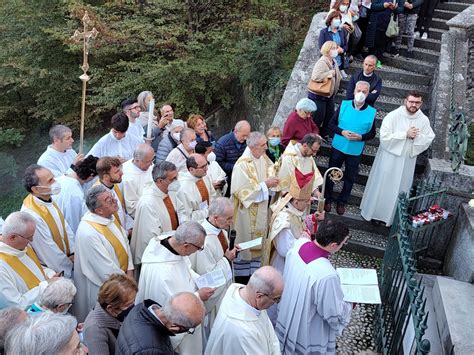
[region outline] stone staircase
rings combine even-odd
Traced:
[[[389,229],[384,226],[371,224],[361,217],[359,207],[364,190],[379,144],[379,129],[383,118],[391,111],[403,104],[403,99],[409,91],[414,90],[421,92],[424,98],[423,112],[429,116],[431,87],[435,70],[438,66],[442,34],[448,30],[447,21],[469,6],[474,4],[474,0],[456,0],[458,1],[439,4],[435,11],[428,39],[416,39],[414,46],[414,59],[405,58],[407,37],[403,38],[400,56],[395,57],[386,53],[382,69],[375,70],[383,80],[383,88],[375,106],[378,110],[376,119],[377,137],[367,142],[363,154],[359,173],[352,191],[352,195],[346,208],[346,212],[342,217],[336,214],[334,205],[331,213],[327,214],[327,218],[337,219],[347,224],[351,230],[352,237],[344,250],[372,256],[383,257]],[[317,159],[317,164],[322,174],[327,170],[331,146],[323,144]],[[336,98],[337,106],[345,97],[348,78],[341,82],[341,91]],[[362,62],[354,61],[346,72],[351,74],[360,69]],[[425,167],[417,162],[415,174],[422,174]],[[342,189],[342,182],[335,185],[335,196]]]

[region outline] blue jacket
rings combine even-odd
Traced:
[[[375,39],[377,31],[381,31],[385,32],[388,26],[390,19],[391,10],[385,9],[383,5],[388,0],[373,0],[371,5],[369,21],[366,32],[365,47],[371,48],[375,46]],[[397,0],[397,7],[394,11],[395,15],[403,12],[405,0]]]
[[[371,77],[367,77],[363,75],[363,70],[360,70],[352,75],[348,84],[346,91],[346,100],[354,100],[354,94],[355,86],[358,81],[367,81],[370,85],[369,93],[366,101],[369,105],[374,107],[375,102],[379,96],[382,88],[382,79],[377,76],[374,71]],[[375,89],[376,93],[372,93]]]
[[[233,132],[230,132],[223,136],[217,141],[215,145],[214,152],[216,156],[216,160],[221,167],[225,172],[230,179],[231,174],[235,163],[238,159],[243,153],[246,147],[246,143],[241,144],[237,141]]]

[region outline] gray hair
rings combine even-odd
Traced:
[[[143,111],[147,111],[148,109],[147,105],[145,103],[146,99],[150,96],[154,97],[151,91],[141,91],[137,98],[137,102],[140,107],[141,110]]]
[[[307,98],[301,98],[297,103],[295,108],[297,109],[295,110],[300,110],[306,112],[315,112],[317,109],[316,104],[311,100]]]
[[[204,308],[203,302],[196,296],[189,292],[179,292],[168,299],[164,305],[161,310],[168,321],[174,324],[180,325],[184,327],[188,327],[189,328],[197,326],[190,317],[175,307],[175,303],[174,300],[179,297],[187,295],[196,297],[196,300],[200,303],[202,308]]]
[[[249,122],[245,120],[242,120],[237,122],[234,128],[234,131],[239,131],[245,127],[251,127]]]
[[[70,279],[64,278],[63,277],[49,284],[41,295],[39,302],[41,306],[51,310],[60,305],[63,305],[72,302],[77,290],[73,283]]]
[[[223,197],[218,197],[211,202],[209,206],[208,215],[211,216],[216,216],[223,215],[226,209],[229,208],[233,208],[233,204],[229,198]]]
[[[136,160],[140,160],[140,161],[144,160],[148,152],[149,153],[154,152],[152,147],[150,145],[143,143],[138,145],[137,145],[133,153],[133,159]]]
[[[365,85],[368,89],[369,91],[370,89],[370,84],[366,81],[361,80],[357,82],[355,86],[356,89],[359,86]]]
[[[154,167],[152,171],[152,175],[153,181],[157,182],[155,181],[158,179],[165,179],[167,176],[167,172],[177,170],[175,164],[167,161],[162,161],[157,164]]]
[[[368,55],[364,58],[364,62],[365,60],[366,59],[371,59],[375,61],[376,63],[377,61],[378,60],[376,56],[372,54]]]
[[[87,207],[90,212],[94,213],[97,208],[101,207],[101,206],[98,201],[98,199],[99,195],[105,192],[109,191],[106,187],[101,184],[102,185],[96,185],[91,188],[86,192],[85,201]]]
[[[71,338],[76,331],[77,321],[73,316],[60,314],[49,312],[44,312],[39,315],[34,317],[30,317],[28,321],[19,324],[8,333],[5,343],[5,353],[10,354],[32,354],[39,355],[60,354],[65,350]]]
[[[264,134],[260,132],[256,131],[250,133],[246,141],[247,146],[252,147],[253,147],[257,146],[262,138],[266,138]]]
[[[5,339],[9,331],[15,327],[18,324],[23,321],[26,321],[28,317],[27,313],[23,309],[12,307],[13,308],[8,308],[0,310],[0,349],[3,349]]]
[[[193,129],[189,128],[184,128],[180,133],[180,141],[184,140],[182,139],[185,138],[189,138],[187,137],[192,135],[190,134],[195,134],[195,131]]]
[[[274,268],[270,266],[265,266],[256,270],[252,275],[247,283],[247,287],[251,289],[254,293],[259,292],[264,293],[270,296],[275,291],[276,285],[283,282],[283,278],[280,272]]]
[[[207,233],[206,232],[202,225],[195,221],[187,221],[180,225],[176,230],[175,234],[173,235],[173,239],[175,239],[178,244],[183,244],[188,243],[197,244],[201,242],[205,237]]]
[[[311,147],[312,146],[316,143],[321,144],[322,140],[321,136],[317,135],[319,134],[312,133],[308,133],[301,139],[300,144],[306,144]]]
[[[54,139],[57,139],[62,140],[64,137],[66,133],[71,133],[72,131],[69,127],[62,125],[56,125],[52,127],[49,132],[49,136],[52,143],[54,143]]]
[[[18,234],[24,236],[27,232],[28,227],[32,225],[36,228],[36,223],[33,217],[29,213],[22,211],[18,211],[10,214],[5,220],[2,233],[5,238],[13,234]]]

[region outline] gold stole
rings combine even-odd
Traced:
[[[125,273],[128,269],[128,255],[125,249],[122,244],[119,240],[110,229],[106,226],[95,222],[87,221],[95,230],[105,237],[112,246],[119,260],[120,267]],[[121,231],[120,227],[119,229],[120,233]]]
[[[33,288],[38,286],[41,281],[37,277],[18,257],[10,254],[4,253],[0,253],[0,259],[6,262],[23,280],[27,286],[29,291]],[[41,265],[35,253],[31,247],[27,247],[26,254],[35,264],[41,272],[45,280],[48,280]]]
[[[163,202],[166,208],[170,218],[172,230],[176,230],[179,224],[177,215],[175,209],[171,200],[169,196],[166,196],[163,200]]]
[[[114,184],[113,189],[117,195],[123,208],[125,208],[125,203],[123,195],[119,188],[118,184]],[[119,230],[121,230],[121,227],[126,227],[122,226],[122,223],[119,217],[118,211],[117,211],[113,213],[115,219],[119,225]],[[108,188],[106,185],[102,184],[103,183],[99,180],[98,179],[94,185],[96,186],[101,184]]]
[[[209,206],[209,192],[205,183],[203,179],[201,177],[200,179],[195,182],[197,183],[195,183],[201,196],[202,202],[207,201],[207,202]]]
[[[47,224],[49,228],[52,235],[54,241],[60,250],[68,256],[70,255],[70,250],[68,237],[65,225],[65,220],[63,214],[54,202],[51,203],[58,213],[61,223],[64,235],[63,239],[61,235],[53,216],[52,216],[47,208],[36,203],[34,199],[33,195],[29,194],[23,201],[24,205],[38,214]],[[61,242],[64,241],[64,244]]]

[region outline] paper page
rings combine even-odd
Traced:
[[[200,289],[204,287],[208,287],[215,288],[219,287],[225,284],[226,280],[222,270],[221,269],[217,269],[215,270],[210,272],[203,275],[196,279],[195,280],[196,285]]]
[[[364,286],[356,285],[341,285],[344,295],[344,301],[357,303],[376,304],[381,304],[380,292],[378,286],[374,285],[362,285]]]
[[[338,272],[342,284],[359,285],[378,285],[377,273],[375,269],[348,268],[337,268],[336,271]]]
[[[249,249],[257,246],[261,246],[262,241],[262,237],[246,242],[242,243],[239,243],[240,249],[243,250]]]

